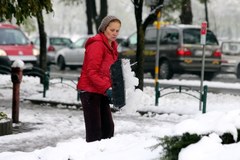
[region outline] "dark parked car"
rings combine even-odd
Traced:
[[[226,42],[222,42],[221,46],[221,50],[223,55],[222,56],[222,65],[221,69],[222,73],[228,73],[235,74],[238,79],[240,79],[240,41],[224,41]]]
[[[202,46],[200,43],[200,27],[191,25],[170,25],[161,27],[160,32],[159,57],[159,78],[164,79],[171,79],[175,73],[180,74],[186,73],[190,73],[194,74],[201,75],[202,57]],[[211,80],[214,76],[214,75],[220,71],[221,67],[221,54],[219,45],[218,41],[216,37],[212,31],[208,30],[206,38],[205,57],[205,80]],[[155,61],[157,46],[156,48],[157,35],[157,31],[154,26],[150,26],[146,28],[145,37],[144,64],[144,72],[150,72],[154,78]],[[137,37],[136,33],[134,33],[121,43],[120,44],[118,49],[121,58],[130,58],[132,64],[135,60],[136,54],[136,49]]]
[[[71,45],[72,43],[71,39],[70,38],[54,36],[47,36],[47,52],[48,64],[55,64],[55,56],[57,51],[63,48]],[[32,40],[33,42],[36,47],[36,48],[40,49],[40,41],[39,37],[36,37]]]
[[[10,67],[11,63],[17,59],[21,60],[25,63],[26,67],[29,63],[31,66],[36,64],[37,62],[37,57],[39,53],[39,52],[30,41],[19,27],[11,24],[6,24],[0,23],[0,66]],[[1,70],[0,73],[2,73]]]

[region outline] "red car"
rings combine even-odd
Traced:
[[[0,68],[1,70],[1,66],[5,66],[9,67],[16,59],[18,59],[22,60],[25,64],[26,65],[29,63],[33,65],[37,64],[37,56],[40,52],[38,50],[34,48],[34,46],[19,27],[15,26],[11,24],[4,24],[0,23]]]

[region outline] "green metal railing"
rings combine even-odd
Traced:
[[[202,92],[195,89],[192,89],[192,88],[188,86],[171,85],[166,87],[165,87],[159,90],[159,85],[158,87],[155,91],[155,95],[157,98],[158,99],[162,97],[166,96],[170,94],[173,94],[180,93],[188,95],[194,98],[199,100],[203,105],[202,109],[202,113],[206,113],[207,94],[208,90],[208,86],[203,86],[203,90]],[[178,91],[172,91],[162,94],[160,93],[167,89],[171,89],[172,88],[178,89]],[[201,95],[200,97],[193,94],[191,94],[188,92],[186,91],[190,91],[189,90],[197,92]]]
[[[42,85],[44,85],[44,89],[43,96],[44,97],[46,96],[46,92],[48,89],[50,84],[51,85],[62,84],[68,86],[73,89],[77,91],[77,99],[79,102],[80,98],[80,95],[76,88],[76,84],[77,85],[74,80],[68,80],[70,81],[75,85],[73,86],[69,84],[64,82],[64,78],[63,77],[59,77],[60,79],[60,81],[59,82],[51,83],[49,81],[49,77],[47,74],[45,77],[45,81],[43,82],[47,82]]]

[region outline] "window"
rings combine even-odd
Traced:
[[[196,29],[198,28],[194,29],[184,29],[183,32],[183,42],[186,44],[200,44],[200,40],[201,36],[200,33],[200,29]],[[207,32],[206,39],[206,44],[209,45],[218,45],[218,42],[215,36],[212,32],[208,30]]]
[[[239,56],[240,54],[240,42],[223,42],[222,45],[222,50],[223,54],[235,56]]]
[[[136,45],[137,43],[137,33],[135,33],[130,37],[129,38],[129,45]]]
[[[178,44],[179,42],[179,34],[177,30],[173,29],[160,29],[160,33],[159,33],[161,37],[160,40],[160,44]],[[157,30],[155,29],[148,29],[150,30],[146,30],[145,43],[148,44],[156,44],[157,38]]]
[[[0,44],[7,45],[11,45],[15,44],[22,45],[28,44],[29,41],[28,40],[20,30],[16,29],[0,29]]]
[[[178,44],[179,42],[179,34],[177,30],[175,29],[164,29],[161,33],[161,37],[160,44]]]
[[[78,39],[74,44],[74,47],[77,48],[84,48],[85,43],[87,39],[88,38],[82,38]]]
[[[147,31],[146,29],[145,36],[146,34],[145,39],[145,43],[148,44],[156,44],[157,38],[157,30],[155,29],[148,29]]]
[[[52,45],[56,45],[67,46],[71,44],[72,43],[70,39],[66,38],[50,38],[50,44]]]

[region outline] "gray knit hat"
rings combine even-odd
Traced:
[[[101,23],[98,29],[98,32],[104,32],[106,28],[109,24],[110,22],[114,20],[119,20],[117,21],[121,22],[117,17],[109,15],[110,16],[106,16],[106,17],[102,19]]]

